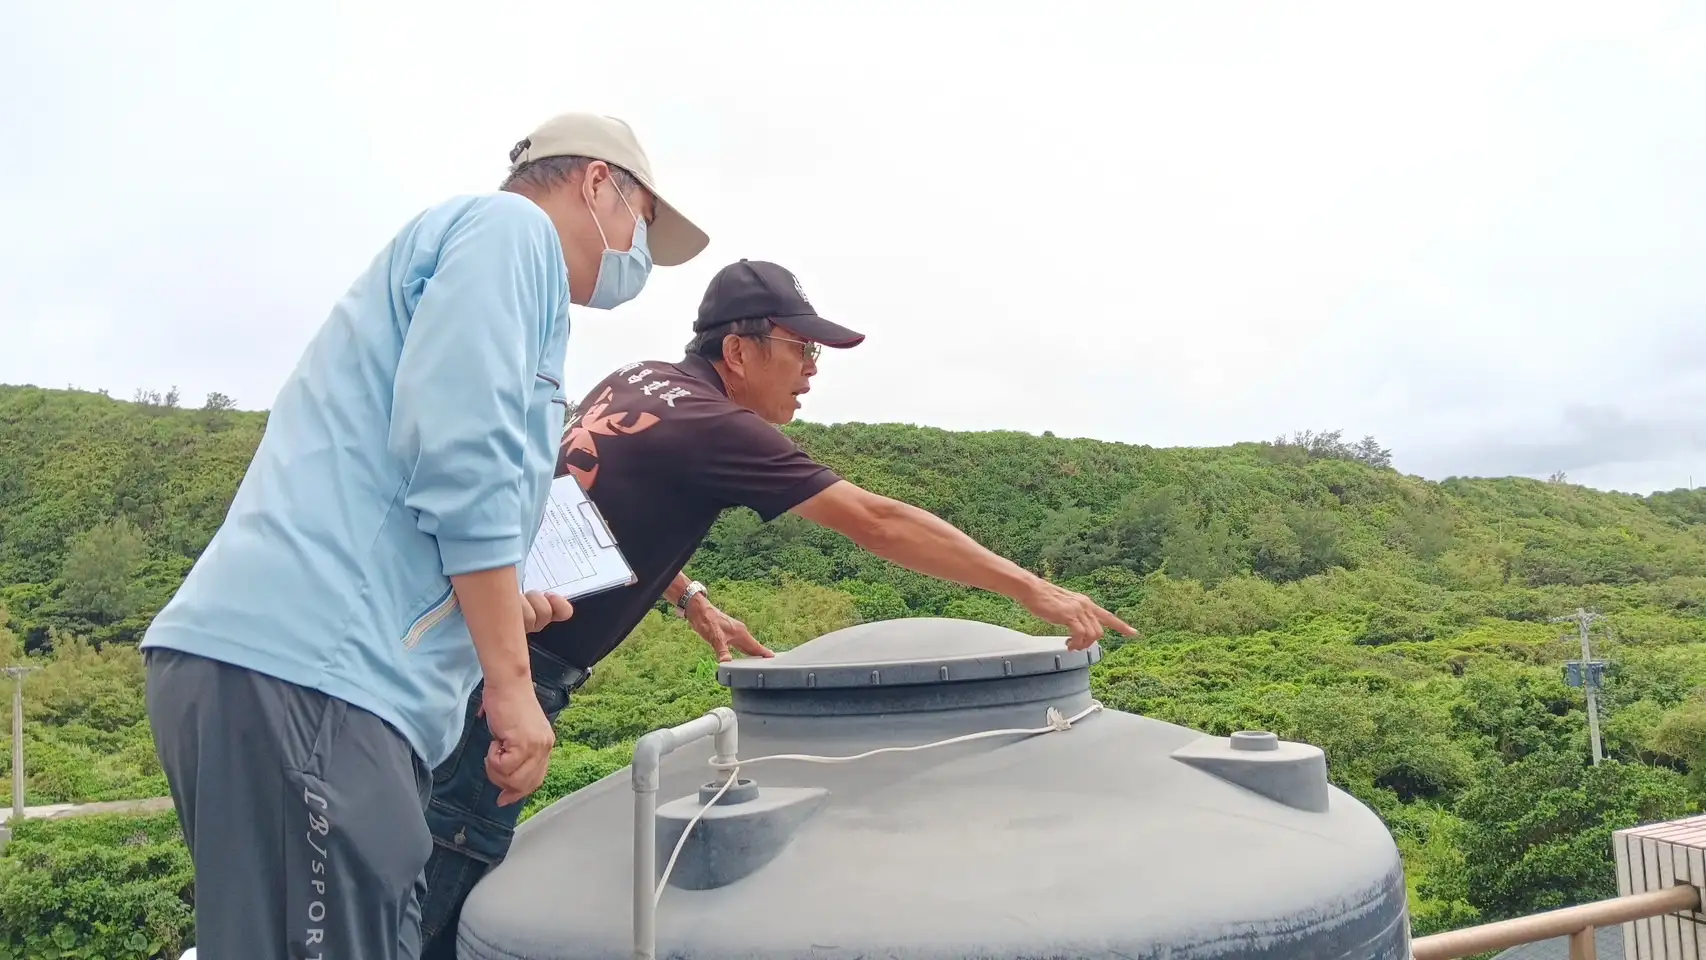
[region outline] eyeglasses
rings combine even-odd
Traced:
[[[821,354],[822,348],[821,344],[782,337],[767,333],[764,338],[802,345],[802,353],[805,359],[810,362],[815,362]]]

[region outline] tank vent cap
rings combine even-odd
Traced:
[[[1239,731],[1233,733],[1230,738],[1230,745],[1233,750],[1254,751],[1272,751],[1278,749],[1279,741],[1276,734],[1266,731]]]
[[[709,782],[699,787],[699,804],[706,805],[716,798],[718,805],[728,805],[749,802],[759,796],[759,788],[754,780],[741,778],[723,792],[721,798],[717,797],[718,792],[723,790],[723,782],[715,781]]]
[[[1206,736],[1186,744],[1172,753],[1174,759],[1221,779],[1245,788],[1287,806],[1310,812],[1327,812],[1329,793],[1324,752],[1314,745],[1280,740],[1275,733],[1265,731],[1239,731],[1226,738]]]

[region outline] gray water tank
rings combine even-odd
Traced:
[[[1327,783],[1321,751],[1259,733],[1214,738],[1170,723],[1105,709],[1060,732],[990,739],[833,765],[775,760],[741,769],[741,784],[694,828],[657,909],[658,958],[1175,958],[1409,960],[1409,929],[1403,868],[1388,830],[1366,806]],[[724,663],[718,677],[732,692],[742,759],[791,752],[839,756],[993,729],[1046,727],[1049,706],[1070,718],[1092,705],[1089,674],[1100,648],[1070,653],[1060,638],[1039,638],[975,621],[922,618],[867,623],[831,633],[770,659]],[[474,889],[462,914],[458,955],[465,960],[616,960],[631,957],[633,796],[626,768],[559,801],[521,826],[509,857]],[[658,797],[657,850],[660,870],[687,820],[709,797],[711,741],[705,739],[663,759]]]

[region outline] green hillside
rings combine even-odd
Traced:
[[[1215,449],[1162,449],[1013,433],[958,434],[913,426],[797,424],[787,432],[850,479],[934,511],[1025,566],[1090,593],[1142,631],[1136,640],[1110,641],[1093,683],[1106,704],[1220,733],[1259,727],[1324,747],[1334,780],[1385,816],[1406,854],[1417,934],[1612,894],[1611,829],[1700,810],[1706,777],[1706,494],[1683,490],[1643,498],[1513,478],[1425,482],[1390,469],[1388,451],[1325,434]],[[139,660],[131,646],[215,530],[264,425],[264,414],[234,411],[217,396],[205,409],[180,409],[166,397],[128,404],[97,394],[0,386],[0,654],[46,666],[27,682],[31,803],[154,795],[164,791],[143,719]],[[0,860],[0,960],[32,945],[141,959],[187,936],[188,871],[168,817],[123,826],[31,824]],[[721,605],[778,648],[857,621],[909,615],[949,615],[1055,633],[1004,599],[922,578],[861,553],[840,537],[790,517],[766,526],[746,512],[726,516],[690,567]],[[633,737],[725,701],[709,650],[678,620],[652,615],[605,665],[558,726],[561,742],[546,789],[529,810],[626,763]],[[1612,661],[1601,702],[1606,764],[1591,768],[1582,693],[1563,684],[1562,662],[1580,654],[1573,625],[1551,622],[1584,606],[1605,615],[1595,651]]]

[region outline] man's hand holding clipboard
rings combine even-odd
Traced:
[[[529,591],[522,595],[522,604],[525,632],[529,634],[535,633],[551,623],[569,619],[573,612],[573,607],[569,600],[557,594]]]

